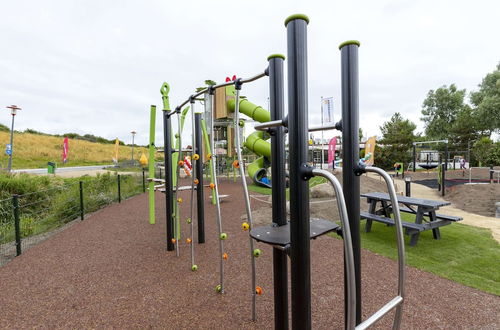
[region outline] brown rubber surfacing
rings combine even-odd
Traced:
[[[109,206],[27,251],[0,269],[0,327],[6,329],[47,328],[98,328],[219,329],[268,329],[273,327],[272,249],[261,242],[254,245],[264,253],[257,261],[257,282],[265,292],[257,298],[257,322],[250,321],[250,254],[247,232],[242,232],[240,216],[245,213],[241,185],[223,180],[220,186],[220,193],[231,195],[221,203],[224,231],[229,235],[224,247],[230,258],[225,262],[226,282],[226,294],[220,295],[213,290],[218,283],[219,258],[214,206],[208,202],[209,189],[206,189],[206,244],[195,246],[198,272],[191,272],[189,248],[183,235],[180,258],[165,250],[164,194],[157,193],[157,225],[149,225],[147,193]],[[470,328],[491,329],[500,328],[500,298],[407,266],[407,300],[404,308],[403,329],[453,329]],[[343,276],[342,245],[339,239],[323,236],[311,242],[313,327],[319,329],[337,329],[343,327]],[[365,318],[390,300],[396,292],[396,262],[364,250],[362,257],[363,285],[363,309]],[[183,192],[182,219],[188,217],[190,192]],[[392,314],[379,322],[375,328],[387,329],[392,321]],[[182,233],[189,233],[189,226],[182,220]],[[252,209],[265,205],[252,199]]]

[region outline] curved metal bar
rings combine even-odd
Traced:
[[[224,293],[224,261],[223,257],[224,251],[224,246],[222,238],[221,240],[222,229],[222,225],[219,193],[218,186],[218,182],[216,170],[217,158],[214,146],[214,96],[209,94],[210,101],[212,110],[211,115],[212,117],[210,125],[210,143],[212,154],[212,159],[214,166],[212,166],[212,176],[213,180],[216,199],[216,213],[217,227],[219,236],[218,239],[219,243],[220,273],[220,293]]]
[[[240,90],[236,88],[235,95],[235,109],[234,113],[235,137],[235,141],[237,156],[239,164],[239,170],[243,188],[247,216],[250,228],[253,228],[253,221],[249,195],[248,190],[242,156],[241,151],[241,146],[239,130],[239,98]],[[254,242],[251,236],[249,234],[249,241],[251,261],[251,272],[252,270],[251,279],[252,307],[252,320],[255,321],[256,319],[256,281],[255,258],[253,255],[254,246]]]
[[[354,277],[355,272],[353,250],[352,242],[347,211],[347,210],[341,184],[333,174],[325,170],[317,169],[313,169],[312,173],[316,176],[320,176],[326,178],[332,185],[335,191],[340,218],[342,226],[342,234],[344,242],[345,269],[346,271],[345,277],[347,282],[347,299],[346,306],[347,310],[346,313],[347,317],[346,322],[346,329],[354,329],[356,320],[356,294],[355,275]]]
[[[194,190],[195,184],[194,182],[196,178],[196,173],[195,169],[196,163],[193,158],[195,147],[195,128],[194,130],[195,125],[194,120],[195,122],[194,115],[195,114],[194,107],[194,98],[191,98],[190,106],[191,106],[192,131],[192,142],[191,165],[192,163],[191,172],[191,178],[192,176],[191,184],[190,217],[190,237],[191,241],[190,245],[191,257],[191,269],[193,269],[193,265],[195,265],[194,254],[194,223],[193,219],[194,211]]]
[[[376,167],[366,167],[365,171],[379,174],[385,180],[390,197],[394,216],[396,230],[398,253],[398,297],[395,298],[385,306],[383,308],[387,307],[382,314],[382,309],[371,317],[358,326],[363,329],[371,325],[393,308],[396,307],[396,312],[394,318],[393,329],[399,329],[400,327],[402,315],[402,310],[405,294],[405,251],[403,230],[398,201],[394,185],[392,179],[386,171]],[[366,323],[366,327],[360,327]]]
[[[268,75],[268,69],[266,68],[267,69],[263,72],[252,77],[245,79],[241,79],[240,82],[242,84],[252,82]]]

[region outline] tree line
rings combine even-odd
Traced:
[[[450,157],[455,154],[467,157],[466,151],[470,150],[470,161],[473,166],[491,166],[500,165],[500,141],[494,142],[491,138],[493,133],[500,134],[500,62],[494,71],[486,75],[478,86],[478,90],[467,94],[466,89],[459,89],[455,84],[441,86],[435,90],[429,91],[422,105],[421,112],[425,128],[423,135],[415,132],[416,124],[405,118],[398,112],[380,127],[382,136],[376,151],[375,161],[377,166],[384,168],[392,168],[395,162],[403,162],[407,165],[412,159],[412,142],[436,140],[449,140]],[[434,145],[430,148],[443,151],[444,146]]]

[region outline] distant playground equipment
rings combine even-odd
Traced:
[[[226,126],[237,132],[227,133],[235,138],[228,140],[228,149],[235,149],[237,162],[233,161],[234,168],[239,170],[244,195],[247,218],[241,225],[242,230],[249,233],[249,254],[252,276],[249,288],[252,295],[252,320],[256,319],[256,297],[263,294],[264,289],[257,284],[255,266],[256,258],[262,258],[262,250],[254,248],[254,240],[271,245],[273,249],[274,291],[274,317],[276,329],[287,329],[289,317],[288,298],[288,257],[291,261],[291,319],[293,329],[311,329],[311,269],[310,240],[334,231],[343,238],[345,302],[345,329],[366,329],[394,309],[393,329],[399,329],[405,293],[404,239],[397,197],[391,177],[383,170],[365,165],[374,156],[369,153],[363,159],[359,159],[359,110],[358,55],[359,41],[348,41],[341,44],[342,120],[337,123],[318,127],[308,127],[307,27],[309,20],[306,15],[293,15],[286,19],[288,58],[288,115],[284,117],[284,56],[277,54],[269,56],[267,69],[248,79],[237,78],[205,88],[192,95],[172,111],[168,100],[169,86],[165,83],[162,87],[164,131],[165,180],[154,179],[154,171],[150,171],[150,219],[152,211],[154,220],[154,182],[163,184],[166,200],[167,250],[179,252],[180,228],[178,203],[183,202],[177,194],[180,190],[178,177],[183,153],[181,138],[184,118],[189,108],[181,109],[189,103],[194,119],[192,159],[202,154],[209,163],[211,176],[210,187],[215,204],[220,265],[218,284],[214,286],[217,293],[225,293],[224,262],[230,256],[224,249],[224,241],[231,239],[223,230],[217,177],[215,166],[218,155],[214,145],[214,121],[219,118],[229,119]],[[398,252],[398,280],[397,295],[376,312],[362,322],[361,297],[360,198],[360,175],[366,172],[378,173],[386,183],[393,209]],[[261,157],[247,167],[250,177],[258,184],[272,189],[272,225],[254,226],[242,154],[240,113],[260,122],[245,143],[246,147]],[[307,162],[308,131],[342,130],[343,151],[343,189],[337,178],[328,171],[311,167]],[[331,183],[335,192],[341,225],[322,219],[310,219],[309,206],[309,179],[319,175]],[[269,75],[270,113],[240,97],[242,87]],[[289,151],[290,221],[287,220],[285,188],[286,184],[284,136],[289,133]],[[202,192],[201,157],[194,162],[191,188],[191,206],[194,200],[193,191]],[[209,121],[208,130],[199,114],[193,111],[195,100],[202,95],[205,97],[205,118]],[[199,268],[194,264],[192,207],[187,223],[191,226],[190,235],[186,241],[191,247],[191,271]],[[155,159],[151,155],[154,146],[154,106],[151,106],[150,169]],[[173,132],[170,118],[177,113],[178,127],[175,137],[176,146],[172,148]],[[198,231],[203,228],[199,206],[204,200],[198,194]],[[270,164],[272,182],[265,181]],[[205,139],[205,151],[201,150],[201,135]],[[201,125],[196,124],[197,117]]]
[[[415,173],[418,164],[418,167],[428,170],[432,169],[437,168],[444,158],[445,168],[448,169],[448,140],[437,140],[433,141],[429,141],[413,142],[413,160],[411,166],[410,166]],[[419,152],[417,158],[417,146],[420,145],[438,144],[439,143],[444,143],[445,146],[444,157],[440,157],[440,152],[436,150],[423,150]]]

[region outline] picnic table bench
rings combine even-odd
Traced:
[[[414,246],[417,244],[420,232],[427,230],[432,230],[434,239],[440,239],[440,234],[439,227],[444,226],[463,219],[460,217],[435,213],[439,208],[450,204],[450,202],[444,201],[439,201],[401,196],[397,196],[400,207],[400,212],[415,214],[415,222],[402,221],[402,225],[405,229],[407,235],[410,235],[410,246]],[[373,192],[360,195],[367,198],[367,202],[370,204],[368,212],[360,212],[361,219],[367,219],[365,231],[370,233],[373,220],[389,225],[394,225],[394,220],[390,217],[393,210],[390,200],[389,194],[380,192]],[[377,203],[381,203],[381,207],[377,209]]]

